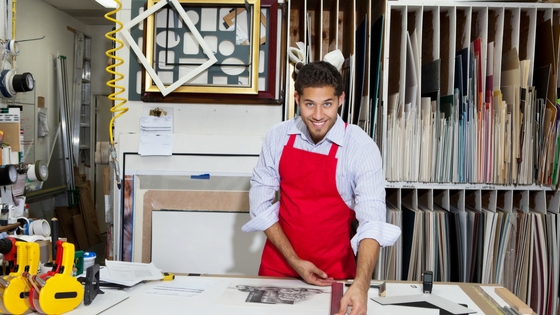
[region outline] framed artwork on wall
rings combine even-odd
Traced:
[[[214,1],[210,4],[202,1],[180,0],[173,0],[163,5],[161,1],[149,0],[141,11],[132,4],[132,14],[150,12],[143,22],[130,30],[131,41],[142,47],[142,53],[146,58],[141,63],[141,77],[135,76],[133,66],[131,62],[131,87],[140,87],[140,100],[147,102],[218,103],[251,103],[280,104],[277,82],[279,65],[278,58],[278,38],[279,12],[277,0],[230,0]],[[173,2],[179,3],[181,8],[177,9]]]

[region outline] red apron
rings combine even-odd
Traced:
[[[354,211],[348,207],[339,194],[336,184],[337,151],[339,146],[333,142],[328,155],[305,151],[293,147],[296,135],[292,134],[283,150],[279,165],[280,183],[280,200],[279,223],[298,256],[302,259],[310,261],[329,276],[335,279],[354,279],[356,272],[356,264],[354,254],[350,244],[350,225],[355,216]],[[263,250],[259,274],[261,276],[300,277],[289,265],[284,257],[268,239]]]

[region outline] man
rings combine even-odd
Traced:
[[[380,246],[392,245],[401,234],[398,227],[386,223],[385,192],[380,152],[373,140],[358,126],[345,124],[338,114],[338,108],[344,101],[342,78],[337,69],[327,62],[320,61],[303,66],[296,77],[294,97],[300,112],[300,116],[273,126],[265,137],[261,154],[252,176],[250,194],[251,220],[243,226],[243,231],[264,231],[268,238],[263,251],[259,275],[268,276],[300,277],[308,283],[323,286],[330,285],[335,279],[355,279],[342,298],[339,314],[345,314],[348,306],[353,306],[350,315],[364,315],[367,310],[367,295],[373,270],[378,257]],[[356,234],[352,238],[350,226],[355,217],[359,223]],[[273,203],[279,189],[279,202]]]

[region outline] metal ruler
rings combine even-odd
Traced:
[[[341,299],[343,295],[343,283],[339,282],[333,282],[331,286],[331,310],[330,314],[332,315],[337,314],[340,309],[340,305]]]

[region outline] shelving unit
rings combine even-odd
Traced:
[[[513,283],[500,277],[499,273],[509,273],[515,270],[496,271],[491,267],[479,265],[480,269],[475,278],[462,278],[458,281],[475,282],[500,282],[532,306],[537,313],[557,314],[558,306],[558,280],[547,282],[538,277],[559,278],[559,249],[560,203],[553,172],[549,172],[542,180],[535,177],[530,163],[527,178],[531,177],[530,185],[515,179],[519,161],[513,158],[499,177],[489,169],[474,177],[453,177],[459,170],[452,163],[445,167],[450,177],[434,179],[433,172],[427,181],[418,176],[423,167],[417,159],[394,166],[399,172],[388,171],[397,156],[411,156],[410,147],[404,146],[390,154],[395,142],[389,133],[389,103],[396,99],[407,103],[414,95],[420,108],[423,66],[437,59],[440,78],[438,94],[433,100],[439,112],[442,97],[455,94],[454,80],[456,56],[463,48],[469,48],[475,39],[480,38],[480,67],[483,73],[493,70],[493,91],[502,89],[506,81],[501,68],[504,54],[515,48],[520,60],[528,60],[527,82],[533,82],[535,65],[542,62],[543,55],[554,55],[555,60],[547,93],[544,99],[556,104],[556,81],[558,69],[558,51],[549,52],[539,43],[546,28],[541,25],[549,21],[557,50],[560,25],[560,5],[552,3],[516,2],[416,1],[380,1],[296,0],[288,2],[290,14],[287,39],[289,47],[296,47],[296,42],[309,42],[312,60],[320,60],[329,51],[340,49],[347,60],[357,52],[356,32],[361,23],[367,23],[364,89],[360,95],[346,95],[346,98],[370,100],[370,108],[354,108],[354,102],[343,105],[361,113],[358,120],[349,122],[363,126],[372,135],[383,155],[389,221],[402,226],[404,213],[412,210],[420,213],[424,221],[436,214],[446,220],[456,213],[480,214],[480,218],[496,220],[506,217],[517,227],[515,238],[520,239],[530,238],[524,253],[519,246],[508,252],[508,263],[531,259],[531,267],[523,269],[525,282]],[[395,263],[408,264],[403,255],[402,241],[411,232],[403,228],[403,236],[393,248],[384,248],[374,277],[390,279],[395,276]],[[442,248],[427,248],[428,238],[418,247],[423,269],[441,264]],[[416,32],[418,71],[410,72],[407,56],[408,35]],[[379,98],[372,82],[376,82],[376,51],[381,51],[381,65],[379,75]],[[504,148],[515,150],[520,138],[501,139]],[[421,271],[405,275],[398,273],[397,279],[420,280]],[[377,39],[374,25],[381,17],[383,21],[382,39]],[[493,42],[494,65],[488,66],[488,42]],[[522,218],[528,220],[531,227],[525,235],[520,234]],[[439,233],[437,226],[423,225],[423,234]],[[489,251],[484,254],[491,262],[498,262],[498,252]],[[460,163],[460,150],[450,152],[454,163]],[[484,237],[500,237],[497,227],[486,233]],[[456,281],[441,272],[437,281]],[[418,83],[414,90],[407,90],[407,83],[412,79]],[[286,100],[292,96],[294,91],[287,91]],[[487,81],[485,75],[481,83],[483,88]],[[416,117],[421,118],[419,110]]]
[[[73,156],[78,167],[80,175],[85,176],[85,180],[92,180],[93,176],[93,169],[91,165],[93,158],[92,142],[93,140],[92,126],[93,122],[93,115],[91,87],[91,37],[87,36],[80,32],[75,32],[75,47],[74,90],[73,118],[72,132],[73,142]]]
[[[92,180],[93,173],[92,162],[92,139],[93,135],[92,131],[93,115],[91,87],[91,37],[84,35],[84,46],[82,74],[81,110],[80,113],[80,133],[79,154],[80,172],[86,174],[86,180]]]

